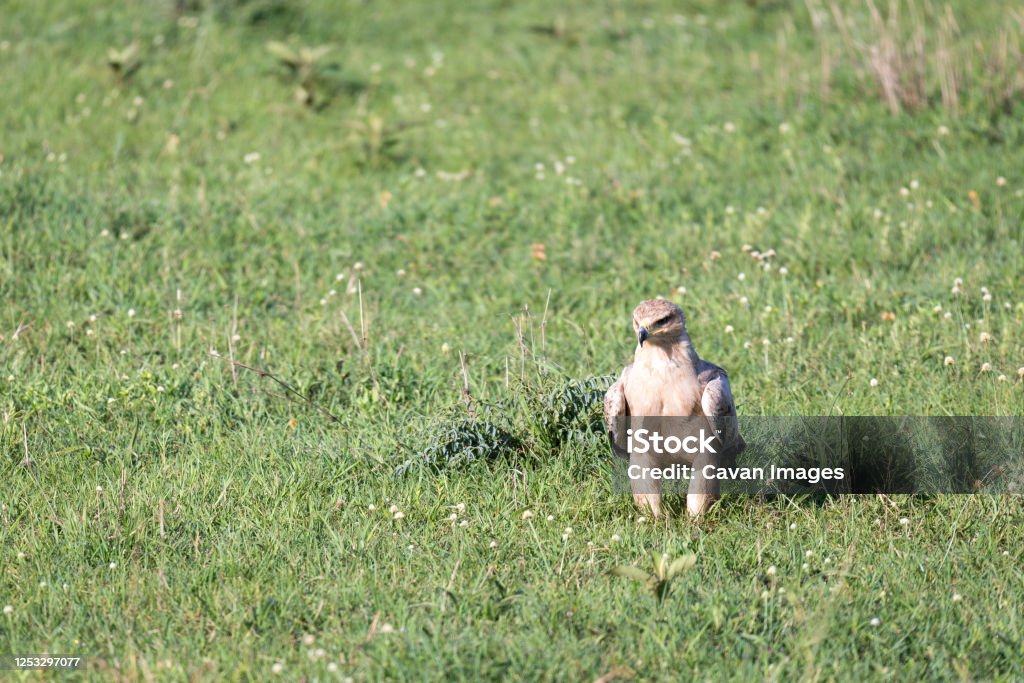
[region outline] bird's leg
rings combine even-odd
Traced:
[[[635,492],[634,497],[635,503],[642,509],[649,508],[653,517],[657,518],[662,515],[662,495],[649,493],[636,494]]]
[[[712,463],[706,454],[701,454],[695,459],[693,467],[694,471],[688,488],[687,499],[687,511],[690,517],[695,518],[704,514],[720,497],[720,484],[718,478],[705,478],[703,471],[704,467]]]
[[[631,478],[630,483],[635,503],[641,510],[648,509],[654,518],[662,516],[662,488],[661,481],[650,476],[644,474],[635,478]],[[657,465],[653,459],[646,455],[632,454],[630,465],[640,465],[640,472],[645,472],[645,468]]]

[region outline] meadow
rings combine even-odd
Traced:
[[[647,520],[606,476],[611,449],[591,425],[600,391],[632,355],[631,310],[640,300],[664,295],[683,306],[697,351],[728,369],[741,417],[784,415],[1024,415],[1024,58],[1024,15],[1013,2],[872,3],[663,1],[406,3],[314,0],[7,0],[0,12],[0,651],[84,655],[83,680],[855,680],[1019,680],[1024,670],[1024,501],[1014,495],[854,496],[826,499],[727,497],[703,519]],[[610,570],[627,566],[654,573],[666,554],[680,572],[656,591]],[[38,680],[43,673],[3,671],[3,679]]]

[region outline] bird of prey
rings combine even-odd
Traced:
[[[701,515],[719,498],[719,479],[702,477],[703,467],[709,463],[717,467],[734,464],[735,456],[746,447],[737,426],[735,404],[725,370],[700,358],[692,345],[681,308],[665,299],[642,301],[634,310],[632,321],[637,344],[633,363],[625,367],[620,377],[607,391],[604,401],[605,421],[614,445],[625,443],[626,424],[636,427],[639,422],[661,419],[661,424],[686,422],[662,418],[689,418],[708,425],[717,434],[719,446],[715,455],[702,453],[691,456],[682,455],[682,462],[693,467],[687,494],[687,511],[692,516]],[[655,517],[662,515],[662,489],[660,480],[634,479],[631,475],[631,485],[636,503],[642,508],[649,507]],[[629,456],[631,465],[664,467],[666,457],[633,452]]]

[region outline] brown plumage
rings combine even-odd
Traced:
[[[698,471],[706,464],[725,466],[733,464],[736,456],[745,446],[737,428],[735,404],[725,370],[700,358],[694,349],[686,329],[685,318],[679,306],[665,300],[647,300],[638,305],[633,313],[633,326],[638,342],[633,363],[624,369],[621,376],[606,393],[604,404],[605,421],[615,444],[624,444],[625,436],[619,432],[627,415],[634,422],[657,417],[704,417],[717,434],[721,445],[718,456],[699,455],[677,461],[694,467],[696,476],[691,479],[687,497],[687,509],[691,515],[700,515],[720,497],[718,479],[703,479]],[[649,507],[655,517],[661,514],[661,482],[656,480],[631,480],[636,502],[642,507]],[[663,467],[670,463],[634,453],[629,460],[631,464]]]

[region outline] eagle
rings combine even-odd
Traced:
[[[694,457],[682,456],[684,463],[692,467],[687,496],[687,510],[690,516],[701,516],[721,496],[718,478],[706,478],[703,474],[705,465],[724,466],[734,464],[736,455],[744,449],[745,443],[739,433],[736,409],[727,373],[724,369],[699,357],[687,332],[685,316],[678,305],[662,299],[642,301],[633,311],[632,323],[637,342],[633,363],[624,368],[619,378],[607,391],[604,400],[604,416],[609,435],[618,452],[627,452],[619,446],[626,443],[626,427],[644,423],[659,424],[658,418],[690,418],[686,420],[660,420],[661,425],[704,424],[717,435],[715,454],[701,452]],[[636,503],[657,518],[663,514],[661,480],[630,476],[631,486]],[[631,466],[665,466],[665,455],[656,456],[634,452],[629,454],[630,472],[642,470]]]

